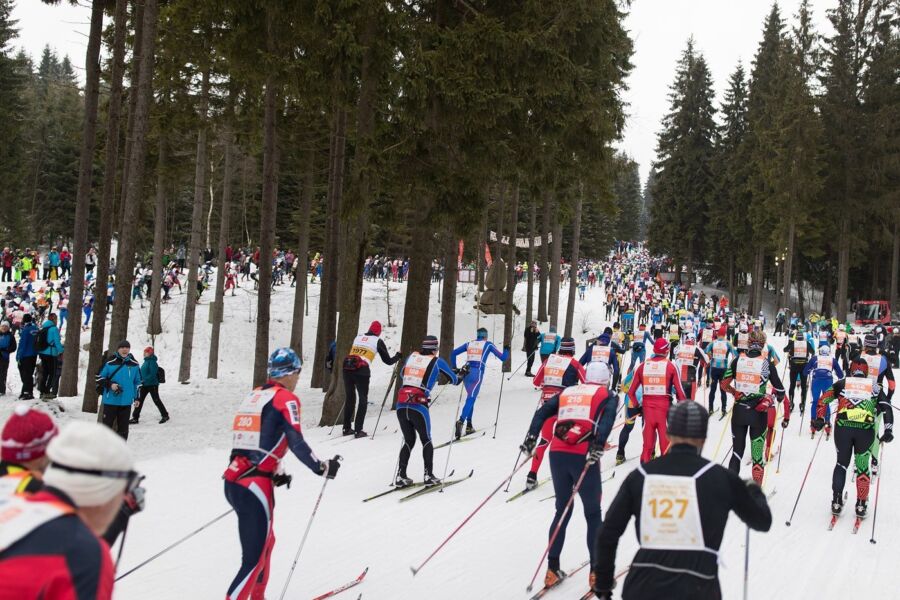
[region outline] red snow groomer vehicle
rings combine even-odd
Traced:
[[[889,301],[884,300],[862,300],[857,303],[855,315],[854,328],[860,332],[866,332],[870,331],[879,324],[887,326],[891,321],[891,314]]]

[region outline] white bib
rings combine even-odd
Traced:
[[[73,513],[71,508],[60,503],[50,502],[28,502],[23,496],[14,495],[4,498],[0,498],[0,551],[3,551],[24,538],[37,528],[61,516]]]
[[[358,357],[364,361],[367,365],[371,365],[377,353],[377,349],[378,337],[373,335],[359,335],[354,340],[350,350],[349,355]]]
[[[751,358],[743,355],[738,361],[735,377],[735,389],[739,392],[746,394],[759,394],[762,382],[762,367],[765,360],[761,357]]]
[[[708,463],[692,476],[648,475],[642,465],[638,468],[644,476],[640,520],[640,544],[642,548],[656,550],[691,550],[718,553],[705,545],[699,509],[696,480],[716,463]]]
[[[478,341],[472,341],[467,344],[467,362],[481,362],[486,342],[480,340]]]
[[[543,386],[563,387],[563,378],[567,369],[573,360],[569,357],[556,354],[552,354],[548,358],[544,367],[544,373]]]
[[[232,430],[233,438],[232,447],[236,449],[249,450],[260,450],[259,446],[261,427],[261,413],[265,406],[273,399],[276,392],[275,388],[253,390],[242,402],[233,420]]]

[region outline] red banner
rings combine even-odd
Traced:
[[[488,267],[492,266],[492,262],[493,262],[490,250],[488,244],[485,244],[485,260]]]
[[[461,238],[461,240],[459,240],[458,249],[459,247],[458,254],[458,269],[462,269],[462,265],[464,250],[464,242]]]

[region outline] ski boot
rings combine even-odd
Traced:
[[[528,472],[526,479],[526,490],[530,491],[534,489],[537,485],[537,476],[536,472]]]
[[[438,485],[441,483],[441,480],[431,473],[426,473],[424,479],[424,485],[427,487]]]
[[[870,478],[875,478],[878,474],[878,459],[874,457],[871,457],[870,470]]]
[[[134,425],[140,424],[139,423],[139,419],[135,417],[134,417],[129,420],[129,424]]]
[[[465,435],[468,435],[467,436],[472,434],[476,431],[471,422],[472,421],[467,421],[466,424]]]
[[[831,506],[831,511],[834,516],[839,516],[841,513],[843,508],[844,502],[841,494],[835,494],[832,501]]]
[[[557,565],[548,566],[548,568],[544,580],[544,586],[549,588],[557,585],[563,581],[568,575],[560,569]]]
[[[533,376],[535,375],[528,371],[526,371],[524,375],[525,376],[531,378],[535,377]]]
[[[362,430],[358,430],[354,432],[354,438],[363,438],[367,437],[368,433]]]
[[[624,454],[616,454],[616,458],[615,460],[616,466],[623,464],[626,460]]]
[[[805,401],[801,401],[800,403],[799,412],[800,414],[804,414],[805,412]]]
[[[867,500],[857,500],[855,508],[857,518],[864,519],[867,515]]]
[[[752,465],[752,478],[754,482],[761,486],[763,481],[764,475],[764,466],[757,464]]]
[[[396,488],[405,488],[413,485],[413,480],[407,477],[405,473],[398,473],[394,484]]]
[[[831,431],[831,426],[826,424],[825,429],[825,437],[826,441],[830,441]]]
[[[354,431],[352,429],[348,428],[344,428],[342,431],[342,435],[345,436],[353,435],[354,433]]]
[[[463,421],[460,420],[456,422],[455,427],[455,439],[458,440],[461,438],[462,434]]]

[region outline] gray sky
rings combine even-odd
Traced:
[[[720,100],[730,74],[740,59],[748,70],[761,37],[763,21],[771,6],[770,0],[634,0],[626,24],[635,44],[634,65],[625,99],[629,104],[629,119],[621,148],[640,163],[642,178],[646,177],[650,164],[655,158],[656,137],[661,120],[668,108],[668,88],[674,76],[675,64],[690,35],[695,37],[698,50],[703,53],[711,69],[717,95]],[[44,46],[49,43],[60,55],[68,54],[79,73],[83,72],[90,12],[86,6],[69,7],[67,0],[58,6],[46,6],[38,0],[19,0],[13,15],[19,22],[19,38],[16,42],[37,60]],[[812,0],[815,24],[820,34],[830,30],[824,11],[836,5],[837,0]],[[800,0],[780,0],[781,13],[792,23]]]

